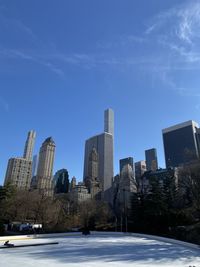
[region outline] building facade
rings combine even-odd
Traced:
[[[120,222],[121,227],[121,231],[124,224],[124,230],[127,231],[127,218],[128,214],[130,214],[132,207],[132,201],[133,197],[136,197],[137,190],[137,186],[133,170],[130,164],[125,164],[127,165],[124,165],[120,173],[120,175],[115,176],[113,180],[113,207],[114,213],[116,217],[116,221]]]
[[[145,173],[147,169],[146,166],[146,161],[144,160],[142,160],[135,163],[135,174],[136,180],[137,182],[139,178]]]
[[[8,164],[5,178],[4,185],[5,185],[9,183],[15,186],[17,189],[28,190],[30,189],[30,185],[32,176],[32,162],[33,161],[22,158],[10,158],[8,162]]]
[[[89,156],[88,169],[88,176],[89,177],[85,178],[85,184],[88,189],[89,189],[89,193],[91,194],[91,197],[100,200],[101,198],[102,188],[101,183],[99,179],[99,156],[94,146]]]
[[[198,155],[200,158],[200,128],[196,129],[196,137],[198,150],[199,154],[198,152],[199,155]]]
[[[132,168],[131,165],[127,164],[123,167],[123,168],[120,174],[120,181],[119,190],[128,192],[132,192],[136,193],[137,191],[136,183],[134,173]]]
[[[130,165],[134,174],[135,177],[135,167],[133,157],[126,157],[128,158],[121,159],[119,163],[120,165],[120,174],[122,171],[123,167],[127,165],[128,163]]]
[[[162,130],[164,147],[166,166],[168,168],[172,167],[176,167],[193,162],[199,158],[199,127],[197,123],[191,120],[183,123],[179,124],[173,126]]]
[[[43,143],[40,149],[39,155],[39,159],[37,173],[37,189],[43,194],[48,196],[52,196],[53,194],[53,168],[54,164],[55,148],[55,143],[52,138],[53,137],[48,137]]]
[[[24,153],[23,157],[28,160],[32,160],[33,151],[34,145],[35,144],[36,132],[32,130],[28,132],[28,134],[27,139],[25,144]]]
[[[114,117],[113,110],[109,109],[105,111],[104,118],[104,128],[105,132],[101,134],[92,137],[86,140],[85,146],[84,165],[84,170],[83,179],[86,184],[91,177],[96,178],[96,182],[99,183],[99,187],[102,192],[101,198],[107,201],[111,201],[111,196],[110,191],[112,186],[113,172],[113,148],[114,120],[113,122]],[[91,160],[91,155],[95,150],[97,160]],[[97,175],[99,177],[93,177]]]
[[[104,132],[109,133],[113,136],[114,139],[114,113],[112,109],[108,109],[104,111]]]
[[[70,192],[75,188],[76,184],[76,177],[73,176],[71,180],[70,187]]]
[[[146,150],[145,149],[145,153],[146,165],[147,171],[151,171],[149,170],[155,171],[159,168],[158,167],[157,152],[155,148],[150,149]]]
[[[38,162],[38,155],[34,155],[33,157],[32,170],[32,177],[36,176],[37,172]]]
[[[108,192],[112,185],[113,173],[113,138],[111,134],[107,133],[103,133],[103,134],[98,135],[91,138],[86,141],[85,147],[84,168],[84,182],[86,182],[90,176],[89,169],[89,165],[90,161],[89,159],[92,149],[93,151],[94,147],[98,154],[98,180],[101,186],[102,190],[102,197],[104,200],[108,200],[109,196]]]
[[[91,194],[89,192],[87,187],[82,183],[77,183],[79,184],[75,186],[70,193],[70,197],[71,201],[75,202],[76,203],[80,203],[91,199]]]
[[[25,144],[24,153],[23,157],[10,158],[8,162],[7,169],[5,177],[4,185],[8,183],[10,183],[14,185],[17,189],[29,190],[30,188],[31,181],[32,175],[32,154],[34,146],[35,139],[36,133],[35,131],[29,131],[28,136]]]
[[[69,192],[69,175],[67,170],[65,169],[60,169],[62,170],[58,170],[55,174],[54,176],[55,184],[55,192],[56,194],[67,193]]]
[[[148,171],[143,174],[143,176],[141,176],[138,182],[138,192],[143,194],[145,195],[151,193],[152,187],[152,181],[154,185],[156,181],[160,189],[163,189],[165,183],[166,184],[168,185],[173,183],[175,188],[176,187],[178,186],[178,176],[179,172],[178,168],[172,168],[174,169],[167,168],[169,169],[159,169],[155,171]]]

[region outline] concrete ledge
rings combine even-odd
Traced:
[[[200,250],[200,246],[195,244],[182,241],[174,239],[162,237],[158,236],[142,234],[135,233],[131,233],[131,235],[137,237],[141,237],[145,238],[152,239],[160,241],[167,243],[175,244],[180,245],[194,249],[196,249]]]
[[[2,236],[0,237],[0,241],[15,240],[25,240],[32,239],[32,237],[21,235],[17,236]]]
[[[47,234],[43,234],[29,235],[25,235],[9,236],[0,236],[0,241],[13,240],[25,240],[39,238],[47,238],[56,237],[73,236],[78,236],[83,234],[80,232],[72,232],[70,233],[61,233]]]

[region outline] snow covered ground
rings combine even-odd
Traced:
[[[78,267],[108,267],[124,267],[128,266],[141,267],[165,267],[171,267],[176,266],[187,267],[191,266],[200,267],[200,249],[197,249],[175,244],[168,243],[161,241],[155,240],[152,238],[131,236],[127,235],[116,235],[112,233],[108,235],[102,235],[78,236],[52,237],[9,241],[16,245],[23,244],[31,244],[51,242],[59,242],[58,245],[5,249],[0,249],[0,267],[19,267],[23,266],[28,267],[59,267],[63,266]],[[0,245],[4,245],[1,240]]]

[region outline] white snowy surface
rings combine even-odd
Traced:
[[[73,236],[40,238],[25,240],[16,240],[12,241],[15,245],[26,244],[31,244],[53,242],[59,242],[58,245],[19,248],[5,249],[0,249],[0,267],[19,267],[23,266],[28,267],[59,267],[63,266],[78,267],[108,267],[123,267],[127,266],[142,267],[176,267],[187,267],[191,266],[200,267],[200,249],[190,248],[185,246],[158,241],[151,238],[137,237],[131,236],[110,234],[110,235]],[[1,241],[0,245],[4,245]]]

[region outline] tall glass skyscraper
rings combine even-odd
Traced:
[[[112,109],[108,109],[104,111],[104,132],[112,134],[113,138],[114,138],[114,113]]]
[[[65,169],[60,169],[62,170],[58,170],[55,174],[54,176],[55,186],[55,193],[57,194],[64,193],[68,193],[69,191],[69,175],[67,170]]]
[[[113,166],[113,142],[114,124],[114,120],[113,122],[114,117],[113,110],[109,109],[105,111],[104,116],[104,128],[105,132],[101,134],[92,137],[87,140],[86,141],[85,145],[84,168],[84,172],[83,177],[84,181],[88,180],[89,177],[90,179],[90,157],[92,150],[96,149],[95,150],[97,154],[98,158],[98,180],[100,181],[102,190],[102,198],[107,201],[109,201],[109,190],[111,189],[113,176],[114,175]]]
[[[146,167],[148,171],[155,171],[159,168],[158,167],[157,152],[155,148],[150,149],[146,150],[145,151]]]
[[[199,157],[199,127],[197,123],[191,120],[183,123],[179,124],[173,126],[162,130],[164,147],[166,166],[167,168],[172,167],[176,167],[189,163],[198,159]]]
[[[142,161],[135,162],[135,175],[137,181],[144,173],[145,173],[147,169],[146,168],[146,161],[144,160],[140,160]]]
[[[131,167],[133,171],[135,177],[135,167],[133,157],[127,157],[129,158],[120,159],[120,174],[121,174],[123,167],[129,164]]]
[[[198,146],[199,156],[200,158],[200,128],[198,128],[196,132],[197,146]]]
[[[35,140],[36,134],[36,132],[32,130],[28,132],[28,134],[27,139],[25,144],[24,153],[23,157],[28,160],[32,160],[32,157]]]

